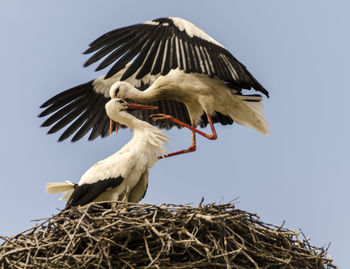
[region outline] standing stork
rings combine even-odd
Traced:
[[[157,160],[159,155],[165,152],[163,145],[167,143],[168,137],[155,127],[146,122],[137,119],[126,111],[139,110],[152,110],[157,108],[155,107],[128,103],[122,99],[112,98],[106,105],[106,111],[111,120],[115,121],[128,127],[133,131],[133,137],[127,144],[116,153],[105,159],[96,163],[83,174],[78,184],[74,184],[70,182],[56,183],[46,183],[48,193],[57,193],[66,192],[61,199],[67,200],[66,208],[80,205],[82,206],[94,201],[99,202],[115,202],[119,200],[123,200],[136,203],[142,199],[145,195],[148,183],[149,168],[153,166]]]
[[[243,94],[243,90],[253,88],[269,97],[268,92],[253,76],[228,50],[202,30],[186,20],[179,18],[162,18],[118,29],[109,32],[101,36],[91,43],[89,49],[84,53],[94,53],[87,61],[84,66],[88,66],[104,58],[95,71],[103,69],[113,64],[106,75],[96,80],[78,86],[55,96],[41,106],[46,108],[39,116],[44,116],[56,112],[42,124],[48,126],[54,124],[49,133],[55,132],[64,127],[82,112],[81,116],[66,129],[59,140],[65,139],[80,127],[73,140],[78,140],[89,130],[93,128],[89,140],[99,135],[105,136],[107,132],[106,119],[101,123],[101,108],[103,101],[99,103],[97,99],[110,98],[105,92],[110,92],[115,96],[132,99],[138,102],[152,102],[161,108],[153,117],[156,124],[170,128],[174,125],[188,127],[192,132],[192,145],[187,149],[166,155],[166,157],[196,150],[196,133],[213,140],[217,138],[214,123],[219,122],[225,125],[235,122],[245,126],[251,127],[263,134],[268,133],[268,124],[265,120],[263,113],[262,96],[258,94],[248,95]],[[213,134],[206,134],[196,128],[198,124],[203,127],[209,124]],[[148,115],[142,114],[143,120],[149,120]],[[160,119],[168,119],[171,121],[161,122]],[[106,90],[107,84],[113,91]]]

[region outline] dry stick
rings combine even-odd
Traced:
[[[119,258],[122,262],[130,268],[133,269],[135,269],[135,267],[134,267],[129,263],[125,260],[120,258]]]
[[[147,267],[150,267],[154,262],[154,260],[151,255],[149,249],[147,241],[145,236],[143,236],[146,250],[148,256],[151,262]]]

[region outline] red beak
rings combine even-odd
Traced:
[[[127,106],[128,106],[127,110],[129,111],[136,110],[155,110],[159,108],[156,106],[145,105],[130,103],[128,103]]]
[[[111,135],[113,127],[114,122],[110,119],[110,122],[109,129]],[[117,136],[118,130],[118,124],[119,123],[115,122],[115,132]]]

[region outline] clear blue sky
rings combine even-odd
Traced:
[[[285,219],[287,228],[302,229],[314,245],[332,244],[329,252],[341,268],[350,268],[348,253],[350,218],[349,212],[350,198],[349,163],[350,135],[350,56],[349,15],[350,5],[348,1],[295,0],[241,1],[92,1],[83,0],[69,1],[23,1],[0,1],[1,48],[0,52],[1,100],[0,113],[1,121],[0,144],[1,151],[0,234],[7,235],[19,232],[33,225],[30,220],[49,216],[64,207],[64,202],[57,200],[59,196],[45,194],[45,182],[68,180],[76,182],[91,165],[120,149],[130,138],[130,130],[121,131],[118,136],[94,141],[56,143],[59,135],[46,135],[47,129],[39,128],[43,120],[38,118],[40,104],[54,94],[101,75],[93,72],[93,67],[83,69],[82,65],[87,58],[82,53],[90,42],[103,33],[113,29],[161,17],[176,16],[188,19],[211,35],[232,52],[270,92],[271,99],[264,101],[266,117],[270,124],[271,135],[265,136],[238,125],[217,127],[219,137],[217,141],[211,141],[198,137],[198,150],[194,153],[159,161],[151,171],[149,188],[143,203],[198,203],[203,195],[207,203],[223,199],[227,202],[239,197],[237,207],[256,213],[265,221],[279,225]],[[186,130],[173,130],[167,133],[170,137],[171,151],[190,146],[191,134]]]

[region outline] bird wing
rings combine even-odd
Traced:
[[[74,190],[67,203],[66,208],[68,208],[72,206],[78,206],[78,205],[82,206],[87,204],[95,200],[101,194],[109,189],[114,188],[120,185],[123,181],[123,177],[119,176],[116,178],[111,178],[100,180],[96,182],[87,184],[78,185],[76,184]]]
[[[72,142],[76,141],[82,138],[91,130],[88,140],[93,140],[99,136],[104,137],[109,136],[109,119],[105,111],[105,104],[110,100],[109,91],[112,84],[120,79],[122,72],[108,79],[100,78],[88,82],[64,91],[54,96],[40,106],[46,109],[39,114],[39,117],[49,116],[41,126],[46,127],[52,126],[47,133],[54,133],[65,128],[58,141],[62,141],[73,135]],[[181,126],[169,121],[159,121],[155,122],[151,120],[150,115],[156,113],[164,113],[169,114],[189,124],[190,120],[188,114],[187,109],[184,104],[173,100],[161,100],[146,104],[156,106],[160,109],[152,111],[131,111],[130,113],[138,118],[161,128],[169,129],[176,125],[179,129]],[[129,83],[142,90],[148,87],[150,82],[142,80],[129,79]],[[113,131],[117,127],[114,124]]]
[[[253,76],[242,63],[239,62],[229,51],[203,31],[186,20],[178,18],[160,18],[152,21],[117,29],[104,34],[91,43],[89,48],[84,53],[94,53],[86,62],[83,66],[88,66],[100,60],[105,57],[95,70],[97,71],[103,69],[112,64],[113,64],[106,75],[106,79],[112,76],[124,68],[129,63],[133,60],[124,73],[120,80],[125,80],[135,74],[135,79],[140,79],[147,75],[166,75],[172,69],[178,68],[187,73],[201,73],[206,74],[210,77],[216,77],[238,88],[250,89],[252,88],[263,93],[268,97],[268,92]]]

